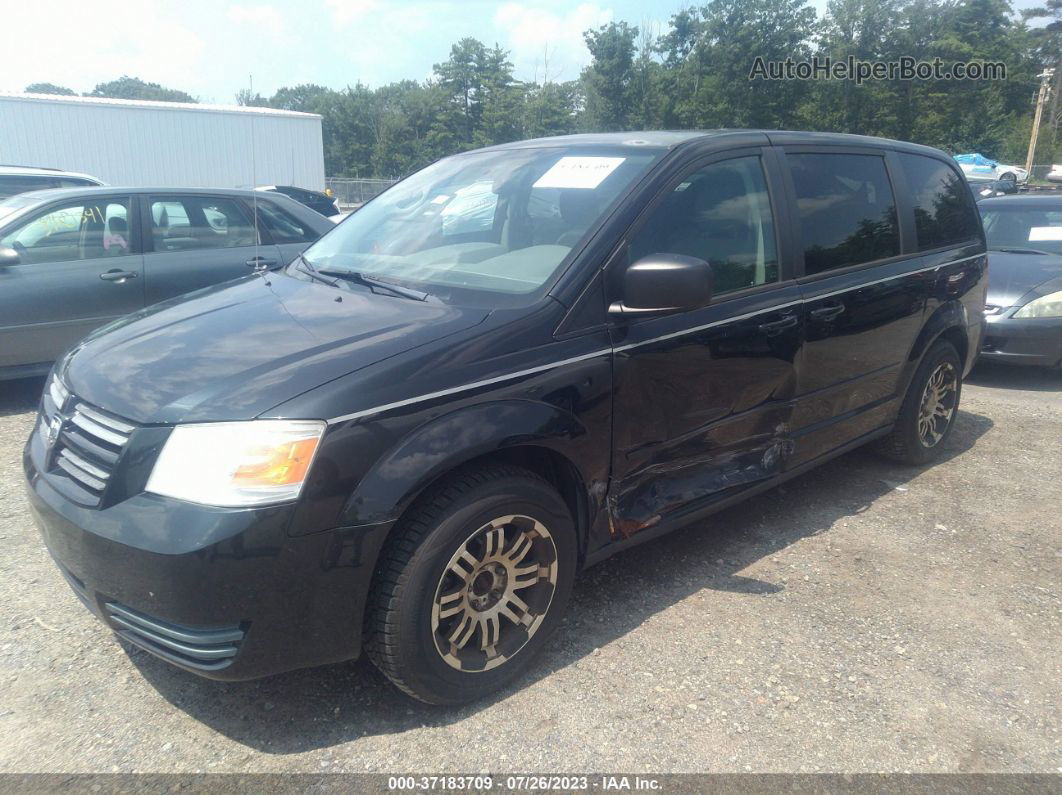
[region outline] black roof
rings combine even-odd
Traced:
[[[580,134],[537,138],[496,145],[473,151],[487,151],[558,146],[646,147],[671,149],[694,141],[717,140],[722,144],[728,137],[749,139],[762,136],[766,143],[777,145],[824,145],[880,148],[884,147],[951,160],[944,152],[935,148],[907,142],[877,137],[840,133],[728,128],[709,130],[666,131],[640,131]]]

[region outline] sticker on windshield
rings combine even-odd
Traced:
[[[1062,241],[1062,226],[1044,226],[1042,227],[1031,227],[1028,239],[1030,241]]]
[[[563,157],[558,161],[534,183],[533,188],[594,189],[618,167],[626,159],[621,157],[602,157],[586,156],[584,157]]]

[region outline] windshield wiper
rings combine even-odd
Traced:
[[[1005,253],[1026,254],[1043,255],[1054,256],[1051,252],[1032,248],[1022,247],[1002,246],[1000,247],[989,247],[989,250],[1002,252]]]
[[[386,290],[398,296],[420,301],[426,300],[429,294],[414,289],[403,287],[367,274],[348,270],[323,268],[325,269],[315,269],[315,273],[331,276],[361,284],[371,289],[378,288]]]
[[[315,269],[313,265],[300,254],[296,256],[300,264],[295,267],[298,271],[307,275],[315,280],[333,287],[338,287],[338,282],[332,279],[327,278]]]

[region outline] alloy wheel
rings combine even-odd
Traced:
[[[458,547],[443,573],[436,589],[431,618],[431,628],[437,651],[448,665],[463,672],[481,672],[497,667],[518,653],[538,630],[549,608],[557,584],[558,554],[552,536],[542,523],[529,516],[507,515],[495,519],[478,528]]]
[[[942,362],[932,372],[928,380],[922,396],[918,417],[918,437],[923,446],[929,448],[936,446],[946,433],[955,411],[957,400],[957,380],[954,366],[949,362]]]

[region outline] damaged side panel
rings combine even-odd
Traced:
[[[669,337],[662,322],[659,337],[652,337],[654,321],[628,330],[626,343],[618,341],[615,365],[613,478],[608,499],[611,541],[621,540],[677,514],[693,510],[784,472],[795,448],[790,425],[797,388],[797,372],[804,324],[799,304],[748,316],[747,303],[736,301],[730,306],[723,304],[707,309],[705,329],[685,318],[692,332]],[[776,305],[785,304],[789,287],[780,287],[770,299]],[[630,339],[636,335],[647,337],[642,341]]]

